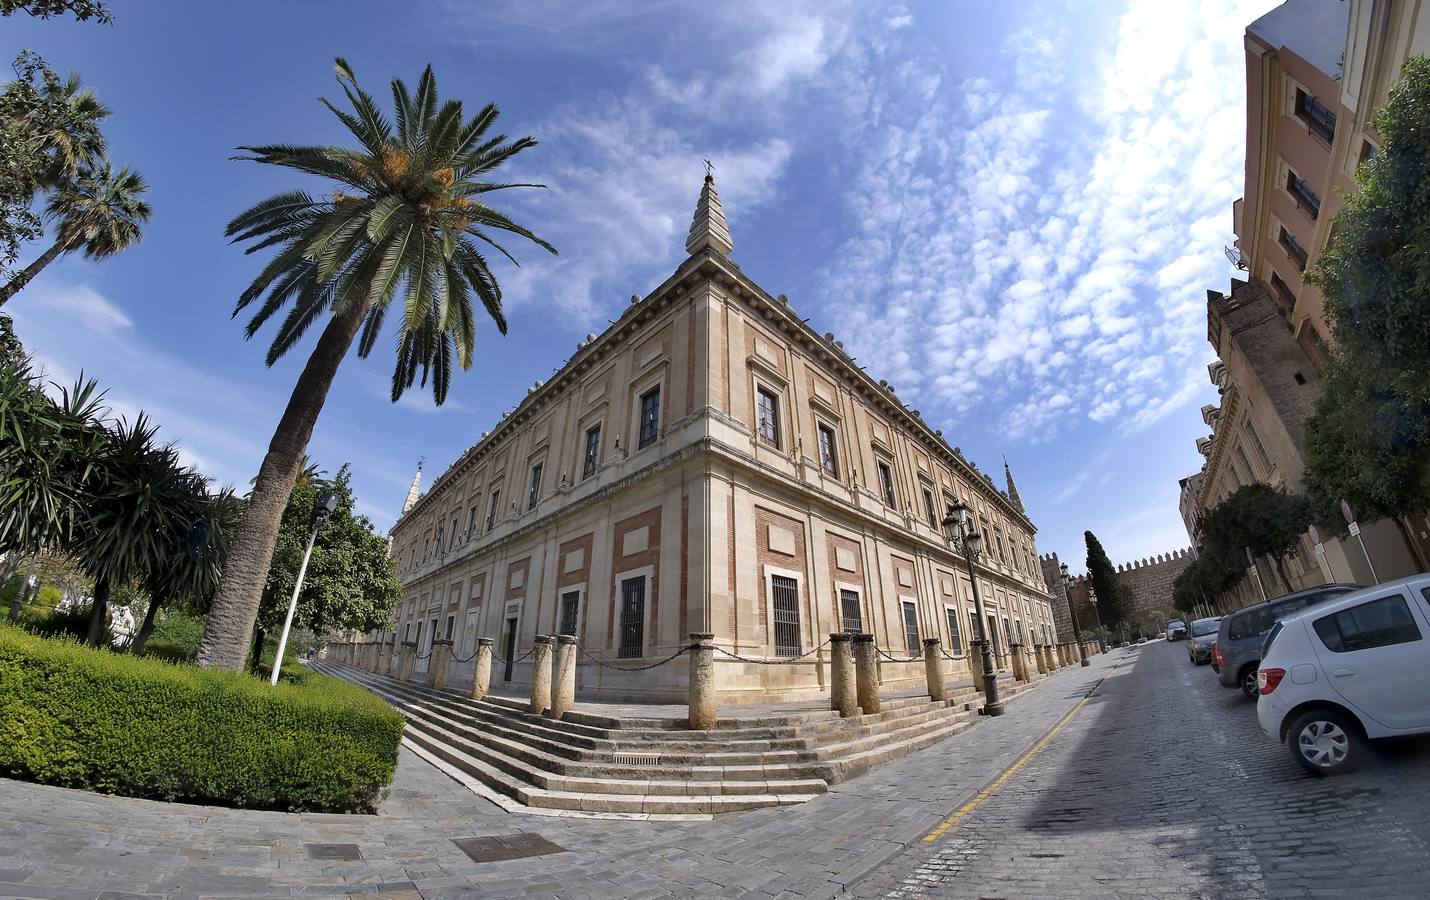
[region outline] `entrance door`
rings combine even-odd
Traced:
[[[505,642],[505,666],[503,680],[507,682],[512,682],[517,632],[517,618],[508,618],[507,622]]]

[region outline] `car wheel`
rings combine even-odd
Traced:
[[[1309,772],[1319,776],[1339,774],[1354,769],[1363,762],[1365,754],[1364,744],[1354,723],[1344,714],[1332,709],[1313,709],[1299,716],[1288,731],[1287,741],[1294,759]]]
[[[1258,664],[1252,664],[1247,666],[1242,670],[1240,678],[1240,689],[1247,698],[1254,699],[1258,697],[1259,693],[1257,682],[1257,672]]]

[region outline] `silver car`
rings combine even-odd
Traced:
[[[1195,665],[1205,664],[1211,660],[1211,650],[1216,641],[1221,617],[1213,617],[1194,620],[1191,624],[1186,642],[1190,661]]]
[[[1262,641],[1277,620],[1306,608],[1359,589],[1360,585],[1330,584],[1307,589],[1259,603],[1226,615],[1221,619],[1216,645],[1219,684],[1228,688],[1240,688],[1247,698],[1257,698],[1257,672],[1261,657]]]

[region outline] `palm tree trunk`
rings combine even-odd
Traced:
[[[24,287],[41,271],[70,248],[74,239],[68,240],[62,239],[57,241],[37,259],[7,283],[0,290],[0,306],[4,305],[11,297]]]
[[[130,647],[130,651],[136,655],[142,655],[155,626],[156,614],[161,604],[156,598],[151,598],[144,620]]]
[[[110,593],[110,582],[108,576],[103,576],[96,580],[92,606],[88,637],[88,643],[91,647],[98,648],[104,644],[105,628],[107,613],[107,606]]]
[[[330,319],[297,382],[259,470],[246,513],[234,537],[196,658],[200,665],[239,671],[243,667],[274,549],[281,519],[304,457],[304,453],[340,363],[351,346],[370,304],[365,294],[362,301]]]

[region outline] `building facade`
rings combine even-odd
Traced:
[[[472,655],[478,636],[496,640],[493,684],[530,682],[528,653],[538,635],[573,634],[579,641],[578,690],[587,696],[664,702],[683,699],[687,688],[685,658],[634,672],[680,652],[694,631],[715,635],[717,700],[730,704],[815,697],[828,690],[828,633],[853,629],[872,633],[884,653],[880,677],[890,689],[923,683],[923,660],[898,661],[919,652],[923,637],[939,637],[945,649],[963,653],[978,630],[965,560],[949,550],[939,520],[955,499],[971,507],[987,548],[975,570],[999,653],[1012,642],[1051,642],[1056,633],[1038,567],[1033,527],[1010,480],[1004,491],[899,400],[893,387],[867,376],[831,334],[818,334],[799,317],[784,296],[771,297],[730,260],[732,244],[712,177],[706,178],[686,245],[689,256],[663,284],[631,305],[602,335],[589,335],[550,380],[534,383],[524,400],[409,505],[392,532],[392,548],[405,590],[395,623],[395,636],[427,654],[434,637],[451,640],[458,660]]]

